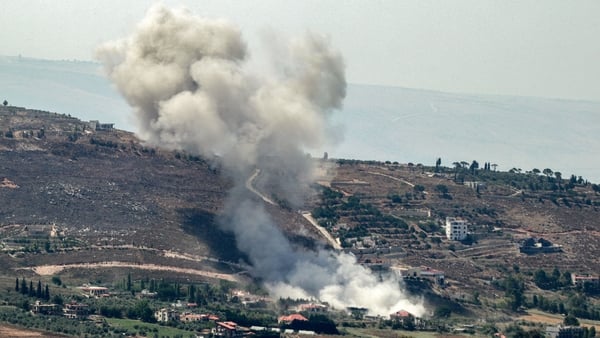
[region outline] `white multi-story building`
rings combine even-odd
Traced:
[[[446,235],[449,240],[459,240],[457,241],[463,240],[467,237],[468,231],[467,222],[463,219],[452,217],[446,217]]]

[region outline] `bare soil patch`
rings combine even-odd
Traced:
[[[186,274],[195,275],[217,279],[232,281],[234,282],[238,281],[237,276],[229,274],[217,273],[208,271],[193,269],[173,267],[174,266],[163,266],[152,264],[135,264],[123,262],[103,262],[101,263],[89,263],[60,265],[53,265],[37,266],[32,268],[33,271],[40,275],[44,275],[44,276],[57,274],[65,269],[77,268],[82,269],[111,268],[126,268],[161,271],[167,271]]]
[[[2,324],[0,324],[0,337],[10,338],[17,337],[25,338],[34,337],[62,338],[67,337],[67,336],[44,332],[36,331],[31,330]]]

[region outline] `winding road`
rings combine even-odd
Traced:
[[[316,220],[313,218],[311,213],[304,211],[305,212],[300,212],[305,219],[308,220],[311,225],[316,228],[330,245],[337,250],[341,250],[342,249],[341,245],[337,242],[327,230],[318,224]],[[247,179],[245,185],[248,190],[252,192],[258,196],[264,201],[269,204],[274,205],[278,204],[254,188],[253,183],[260,173],[260,169],[255,169],[254,173]]]

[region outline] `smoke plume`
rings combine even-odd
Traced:
[[[307,150],[317,149],[329,141],[326,129],[328,115],[341,107],[346,88],[343,59],[322,35],[309,34],[284,46],[286,58],[277,62],[284,66],[277,76],[268,78],[251,75],[246,69],[247,47],[239,30],[228,22],[197,17],[185,10],[172,10],[158,5],[151,8],[131,36],[125,39],[106,43],[98,49],[97,56],[104,64],[110,78],[133,108],[138,125],[138,136],[147,143],[165,148],[180,149],[207,157],[217,157],[236,183],[227,202],[220,226],[235,233],[239,249],[247,254],[253,266],[253,274],[264,281],[274,296],[289,297],[317,298],[339,308],[350,306],[366,307],[373,313],[386,315],[401,308],[421,315],[423,306],[409,302],[394,279],[382,281],[357,263],[352,255],[321,250],[314,252],[294,249],[260,204],[245,188],[244,182],[259,167],[269,182],[283,189],[285,198],[293,203],[301,203],[303,189],[312,178],[312,163],[305,154]]]

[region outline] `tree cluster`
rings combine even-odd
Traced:
[[[33,281],[29,281],[29,285],[24,277],[23,277],[22,279],[16,278],[15,285],[15,291],[19,292],[24,295],[31,297],[33,297],[47,301],[50,300],[50,296],[49,287],[46,283],[44,288],[42,284],[38,279],[37,287],[34,287]]]
[[[546,290],[554,290],[571,285],[571,274],[568,272],[561,273],[558,268],[554,268],[551,274],[548,274],[542,269],[537,270],[534,274],[534,283],[540,288]]]

